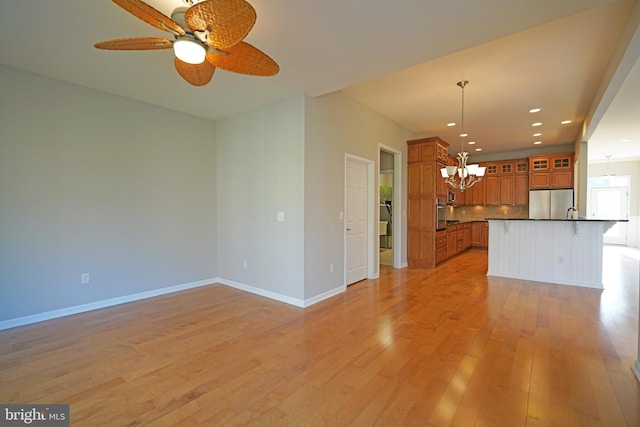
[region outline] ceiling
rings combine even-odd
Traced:
[[[470,82],[465,91],[465,129],[477,144],[466,149],[482,148],[481,154],[521,150],[573,143],[583,130],[589,140],[589,161],[640,159],[640,63],[640,38],[637,24],[629,26],[626,19],[639,15],[634,0],[539,0],[535,2],[507,0],[405,0],[394,2],[375,0],[292,0],[250,1],[257,12],[257,22],[245,40],[264,51],[280,64],[281,72],[275,77],[254,77],[217,70],[210,84],[201,88],[190,86],[174,71],[172,50],[125,52],[103,51],[92,48],[96,41],[125,37],[170,37],[107,0],[24,0],[4,2],[0,16],[0,64],[213,120],[224,118],[300,93],[318,96],[340,90],[420,136],[437,135],[449,141],[456,152],[460,145],[459,127],[447,127],[446,123],[461,121],[461,90],[455,82],[466,79]],[[148,4],[169,16],[176,7],[184,6],[183,0],[146,0]],[[622,36],[632,42],[616,53]],[[534,115],[527,111],[535,107],[543,109]],[[538,129],[530,126],[535,121],[543,123]],[[594,119],[583,126],[584,119],[593,115]],[[570,125],[560,125],[561,120],[573,120]]]

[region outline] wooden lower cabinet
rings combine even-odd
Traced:
[[[463,235],[463,250],[467,249],[471,247],[471,241],[472,223],[466,223],[462,225],[463,229],[462,231]]]
[[[439,263],[447,259],[447,230],[436,231],[436,263]]]
[[[488,221],[474,221],[471,226],[471,245],[475,247],[488,247]]]
[[[452,226],[448,226],[446,231],[447,235],[447,258],[453,256],[457,253],[457,224]]]
[[[471,247],[472,223],[463,223],[465,224],[449,225],[446,230],[436,232],[436,263],[439,263]]]

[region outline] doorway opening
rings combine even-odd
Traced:
[[[401,268],[401,249],[402,245],[401,232],[401,193],[400,189],[401,163],[401,151],[379,144],[378,199],[378,236],[379,264],[391,266],[395,268]]]
[[[587,202],[587,210],[589,218],[598,219],[628,219],[629,213],[629,190],[630,176],[624,176],[607,175],[596,177],[588,178],[587,183],[587,189],[588,193]],[[604,234],[603,238],[604,244],[610,244],[627,245],[628,240],[627,223],[617,222]]]

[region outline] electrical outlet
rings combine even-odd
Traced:
[[[84,273],[82,274],[81,275],[81,284],[89,284],[90,282],[90,274],[88,273]]]
[[[244,270],[248,269],[248,262],[249,261],[245,260],[243,262],[243,269],[246,269]]]
[[[334,264],[330,264],[330,272],[334,272]]]

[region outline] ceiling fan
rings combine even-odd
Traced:
[[[256,19],[255,9],[245,0],[182,0],[188,7],[177,8],[172,14],[170,18],[141,0],[112,0],[116,4],[140,19],[157,28],[171,33],[175,39],[150,37],[114,39],[95,43],[94,47],[107,50],[152,50],[173,48],[175,53],[174,64],[177,71],[182,78],[194,86],[203,86],[210,82],[217,67],[233,72],[257,76],[272,76],[279,72],[279,65],[266,54],[243,40],[252,28]]]

